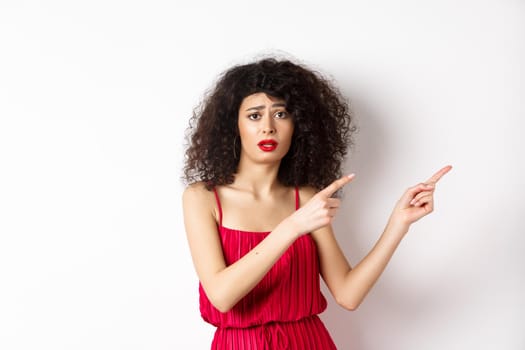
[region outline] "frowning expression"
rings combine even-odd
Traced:
[[[261,162],[271,162],[280,161],[286,154],[290,148],[294,127],[293,118],[287,110],[285,100],[260,92],[248,96],[244,98],[240,106],[238,116],[238,125],[241,142],[241,158],[246,157],[252,161]]]

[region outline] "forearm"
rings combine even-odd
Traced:
[[[361,262],[348,272],[345,277],[342,290],[339,294],[340,296],[338,302],[347,309],[354,310],[358,307],[383,272],[405,234],[408,230],[408,226],[394,224],[389,222],[381,236],[372,249]]]
[[[220,311],[225,312],[229,310],[241,299],[255,287],[298,236],[292,229],[292,226],[285,220],[261,242],[239,260],[216,273],[208,282],[205,289],[210,300]]]

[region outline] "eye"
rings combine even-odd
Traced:
[[[280,111],[276,113],[275,116],[280,119],[286,118],[288,115],[288,113],[284,111]]]
[[[251,120],[256,120],[260,119],[260,115],[256,113],[248,115],[248,118]]]

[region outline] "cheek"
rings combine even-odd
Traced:
[[[255,126],[248,123],[239,122],[238,124],[239,134],[242,141],[243,139],[243,143],[247,141],[250,143],[251,140],[257,137],[257,131]]]
[[[287,137],[286,137],[289,143],[291,143],[292,138],[294,131],[294,126],[293,124],[291,125],[290,126],[286,128],[286,133]]]
[[[286,153],[290,150],[292,141],[292,138],[294,130],[293,126],[292,126],[281,130],[282,134],[281,133],[282,139],[281,137],[281,142],[283,142],[283,146],[286,145]]]

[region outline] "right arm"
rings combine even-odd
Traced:
[[[221,312],[227,312],[241,299],[252,290],[299,235],[293,229],[289,220],[282,221],[266,238],[240,259],[231,265],[226,266],[212,206],[210,204],[210,192],[205,189],[203,185],[198,183],[189,186],[183,193],[183,207],[185,228],[194,266],[203,288],[211,303]]]
[[[296,239],[302,235],[329,224],[332,220],[339,205],[340,199],[330,198],[332,194],[352,180],[353,176],[346,176],[335,181],[330,185],[312,197],[306,204],[284,220],[257,245],[239,260],[229,266],[225,263],[213,207],[210,203],[214,203],[212,198],[213,194],[206,190],[201,182],[189,186],[183,193],[183,207],[185,228],[194,266],[203,288],[211,303],[221,312],[227,312],[255,287],[287,249]]]

